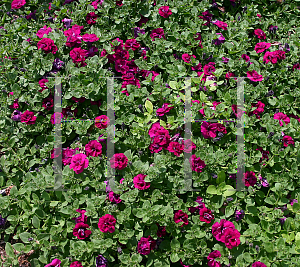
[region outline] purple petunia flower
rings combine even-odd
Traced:
[[[245,212],[242,210],[236,210],[235,216],[236,214],[235,218],[236,216],[236,220],[237,222],[243,219],[245,215]]]
[[[30,13],[30,14],[25,16],[25,17],[27,20],[31,20],[32,19],[37,20],[36,15],[35,15],[37,11],[36,9],[35,11]]]
[[[296,199],[292,199],[290,202],[290,203],[292,207],[294,203],[298,203],[298,200]]]
[[[56,58],[53,63],[52,72],[60,71],[62,67],[63,67],[65,63],[58,58]]]
[[[134,30],[134,38],[137,38],[139,34],[145,34],[145,30],[138,27],[135,27]]]
[[[11,118],[13,119],[11,120],[17,121],[21,121],[21,118],[22,112],[18,111],[19,110],[14,110],[14,113],[13,111]]]
[[[6,222],[6,218],[3,218],[0,214],[0,227],[4,227]]]
[[[221,34],[223,33],[215,33],[220,36],[218,38],[213,40],[212,43],[212,44],[219,45],[225,42],[225,37]]]
[[[74,21],[71,19],[65,18],[61,21],[63,22],[65,27],[66,27],[67,31],[71,26],[71,23]]]
[[[226,64],[228,63],[230,59],[225,57],[222,57],[223,61],[222,62]]]
[[[108,265],[107,259],[105,258],[103,257],[105,256],[99,255],[100,256],[96,257],[96,267],[107,267]]]

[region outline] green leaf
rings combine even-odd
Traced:
[[[38,229],[39,227],[40,229],[40,221],[37,216],[34,215],[32,221],[33,226]]]
[[[7,242],[5,246],[5,250],[7,255],[11,258],[14,258],[15,256],[13,248],[11,244]]]
[[[24,232],[19,235],[19,236],[21,240],[25,243],[30,243],[30,241],[27,241],[29,240],[27,239],[32,237],[30,233],[26,232]]]
[[[25,247],[24,244],[20,243],[17,243],[13,245],[14,249],[19,252],[20,252],[24,251]]]
[[[179,84],[175,81],[171,81],[170,80],[169,85],[172,89],[176,89],[178,85]]]
[[[171,253],[170,258],[171,262],[173,262],[174,263],[179,261],[180,259],[180,258],[177,253]]]
[[[145,105],[145,106],[147,110],[150,114],[153,112],[153,105],[150,101],[146,100]]]
[[[170,244],[172,249],[172,250],[176,250],[180,249],[180,242],[175,238],[173,239],[172,239]]]
[[[300,207],[300,204],[298,203],[294,203],[292,207],[293,211],[295,212],[299,211]]]
[[[266,242],[265,241],[264,246],[267,252],[271,253],[274,252],[274,244],[271,242]]]
[[[276,200],[274,197],[267,197],[264,201],[269,204],[271,205],[275,204]]]
[[[222,194],[224,194],[222,195],[226,197],[229,196],[234,195],[236,191],[236,189],[234,189],[231,185],[227,185],[221,190],[224,190]]]
[[[225,177],[226,177],[225,173],[222,169],[222,171],[220,171],[216,180],[217,184],[219,184],[225,181]]]
[[[206,191],[208,194],[217,194],[217,190],[215,186],[214,185],[210,185],[210,187],[209,185]]]

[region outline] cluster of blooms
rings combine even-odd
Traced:
[[[233,223],[224,219],[221,219],[220,223],[216,222],[213,224],[212,229],[212,233],[214,237],[215,237],[217,241],[223,242],[228,249],[232,249],[233,247],[237,247],[240,243],[240,238],[239,240],[240,235],[239,231],[236,229]]]

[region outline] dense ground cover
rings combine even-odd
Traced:
[[[2,20],[0,28],[1,69],[0,164],[0,223],[1,245],[5,250],[4,266],[19,266],[19,255],[29,253],[28,262],[33,266],[156,266],[243,266],[248,267],[299,266],[300,240],[299,132],[300,128],[299,51],[299,4],[297,0],[277,1],[179,1],[161,0],[153,1],[71,0],[46,2],[38,0],[3,0],[0,5]],[[107,81],[105,77],[121,77],[114,79],[115,101],[115,154],[110,163],[116,174],[117,193],[113,192],[106,180],[106,152],[107,130],[112,126],[107,116]],[[235,191],[237,167],[236,123],[232,120],[242,117],[245,123],[245,156],[244,191]],[[62,137],[63,191],[53,191],[54,181],[53,161],[60,155],[54,148],[54,122],[61,116],[65,121],[61,127]],[[185,79],[177,77],[191,77],[192,119],[208,121],[192,122],[191,138],[185,140]],[[176,191],[185,187],[183,162],[184,153],[188,153],[194,191]],[[55,77],[61,77],[62,91],[62,114],[54,114]],[[236,77],[244,77],[245,113],[237,107],[237,81]]]

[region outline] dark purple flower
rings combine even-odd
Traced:
[[[269,30],[270,33],[275,34],[277,29],[278,29],[278,26],[276,26],[270,25]]]
[[[212,40],[212,44],[219,45],[225,42],[225,37],[221,34],[223,33],[215,33],[219,36],[217,37],[219,38]]]
[[[35,15],[37,11],[36,9],[35,11],[30,13],[30,14],[25,16],[25,17],[27,20],[31,20],[32,19],[37,20],[36,15]]]
[[[223,61],[222,62],[226,64],[228,63],[230,59],[225,57],[222,57]]]
[[[62,67],[63,67],[65,63],[58,58],[56,58],[53,63],[52,71],[60,71]]]
[[[22,112],[18,111],[19,110],[14,110],[14,112],[12,114],[11,118],[15,121],[21,121],[21,118]]]
[[[134,38],[137,38],[139,34],[145,34],[145,30],[138,27],[135,27],[134,30]]]
[[[1,214],[0,216],[0,226],[1,228],[4,227],[6,222],[6,218],[2,218]]]
[[[246,213],[242,210],[236,210],[236,214],[235,212],[236,217],[236,221],[239,221],[244,218],[245,214]]]
[[[281,225],[283,225],[286,219],[286,217],[278,219],[280,220]]]
[[[108,262],[106,258],[105,259],[102,255],[98,255],[100,256],[96,257],[96,267],[106,267],[108,266]]]
[[[70,26],[73,20],[71,19],[65,18],[61,21],[63,22],[66,29],[68,30],[71,26]]]

